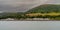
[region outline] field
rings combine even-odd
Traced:
[[[52,20],[56,19],[54,20],[60,20],[60,13],[50,12],[52,13],[36,13],[26,14],[26,16],[29,16],[35,18],[48,18]]]
[[[39,15],[46,16],[46,15],[53,16],[59,16],[60,14],[60,13],[56,13],[52,12],[53,13],[37,13],[25,14],[28,16],[41,16]]]

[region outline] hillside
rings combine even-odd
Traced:
[[[15,19],[20,19],[33,18],[47,18],[51,19],[60,20],[60,5],[52,4],[43,4],[45,5],[41,5],[37,7],[31,9],[25,13],[26,12],[19,12],[15,13],[9,12],[11,13],[3,12],[5,13],[0,13],[0,19],[12,18]]]
[[[53,5],[55,4],[43,4],[45,5],[41,5],[37,7],[33,8],[26,12],[27,13],[44,13],[55,12],[60,12],[60,5],[55,5],[57,4]]]

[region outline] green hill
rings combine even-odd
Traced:
[[[37,7],[33,8],[26,12],[27,13],[44,13],[55,12],[60,12],[60,5],[48,4],[43,4],[45,5],[41,5]]]

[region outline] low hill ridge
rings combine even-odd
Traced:
[[[29,13],[44,13],[55,12],[60,12],[60,5],[52,4],[43,4],[45,5],[41,5],[37,7],[33,8],[26,12]]]

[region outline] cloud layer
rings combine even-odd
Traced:
[[[15,12],[20,11],[18,12],[25,11],[26,11],[32,7],[34,7],[42,4],[48,0],[0,0],[0,11],[10,12],[8,11],[12,12],[13,10]]]
[[[50,0],[46,3],[49,4],[60,4],[60,0]]]

